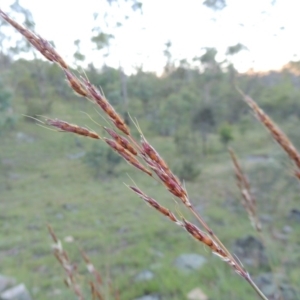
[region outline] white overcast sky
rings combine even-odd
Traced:
[[[116,67],[121,64],[127,72],[131,72],[134,66],[143,65],[145,70],[161,72],[166,61],[163,55],[164,45],[169,39],[172,43],[171,51],[174,58],[179,59],[186,58],[191,59],[195,56],[200,55],[203,47],[216,47],[219,52],[218,59],[223,60],[227,47],[239,43],[244,44],[248,49],[235,57],[234,62],[237,68],[242,72],[252,68],[263,71],[271,69],[278,69],[290,60],[300,60],[300,43],[299,39],[300,17],[300,0],[277,0],[274,6],[270,4],[275,0],[227,0],[227,7],[220,12],[214,12],[202,5],[203,0],[143,0],[143,15],[138,12],[133,13],[128,7],[122,6],[118,9],[109,9],[105,0],[20,0],[20,4],[30,10],[33,15],[36,25],[36,32],[45,38],[54,41],[57,49],[69,62],[73,62],[72,55],[75,51],[73,41],[80,38],[82,45],[81,52],[88,57],[87,62],[92,61],[100,67],[103,63],[103,56],[98,52],[92,51],[93,46],[90,42],[91,30],[96,24],[103,28],[104,24],[101,18],[105,12],[109,13],[109,22],[114,18],[121,21],[124,25],[116,30],[110,27],[110,31],[116,36],[110,48],[110,55],[106,60],[107,64]],[[7,12],[12,0],[0,0],[0,8]],[[93,16],[95,12],[99,13],[99,24],[94,23]],[[126,14],[130,16],[127,21],[122,22]]]

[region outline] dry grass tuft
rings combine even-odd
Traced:
[[[48,230],[54,242],[53,247],[52,245],[54,255],[64,270],[66,275],[66,279],[64,281],[67,286],[68,287],[72,290],[79,300],[84,300],[84,297],[81,289],[77,281],[78,281],[78,272],[77,267],[76,265],[71,263],[66,251],[64,250],[60,241],[57,237],[52,228],[49,224],[48,226]]]
[[[76,264],[71,263],[67,253],[63,248],[61,243],[51,226],[47,225],[50,234],[54,242],[53,246],[53,252],[55,257],[65,271],[66,277],[64,281],[67,286],[72,290],[79,300],[84,300],[85,298],[81,289],[78,283],[79,279],[78,269]],[[92,275],[93,279],[89,281],[89,284],[92,297],[93,300],[101,300],[110,299],[119,300],[119,293],[115,290],[109,281],[109,288],[107,289],[105,286],[100,273],[95,267],[86,253],[82,250],[80,250],[81,255],[85,263],[87,270]],[[109,290],[108,293],[106,290]]]
[[[119,292],[114,289],[110,281],[109,282],[109,296],[104,298],[103,294],[105,294],[105,290],[104,281],[103,281],[100,273],[99,272],[92,263],[90,259],[86,253],[82,250],[80,251],[86,265],[87,269],[92,276],[95,279],[89,282],[91,289],[91,293],[94,299],[104,300],[105,299],[112,299],[119,300]]]
[[[233,150],[229,148],[229,152],[234,165],[235,174],[236,178],[237,185],[241,193],[243,199],[242,203],[247,212],[252,225],[256,230],[260,232],[261,230],[261,225],[258,218],[257,214],[256,199],[251,190],[249,182],[241,167],[235,154]]]

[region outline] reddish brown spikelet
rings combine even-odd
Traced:
[[[65,71],[65,75],[70,86],[75,92],[76,93],[81,96],[86,97],[89,95],[88,92],[81,81],[68,70],[63,70]]]
[[[157,168],[153,168],[154,171],[164,184],[171,193],[182,200],[186,205],[191,206],[190,202],[188,201],[186,192],[178,182],[174,180],[171,176],[164,171]]]
[[[246,102],[253,110],[260,122],[264,124],[265,126],[269,131],[273,137],[277,142],[285,151],[298,168],[300,169],[300,155],[293,144],[291,142],[288,138],[273,121],[257,104],[253,99],[248,96],[244,95],[244,98]]]
[[[64,121],[56,119],[47,119],[46,121],[48,125],[54,126],[54,127],[58,128],[63,131],[68,132],[74,133],[79,135],[89,137],[95,139],[100,139],[99,135],[98,134],[83,127],[78,126],[73,124],[68,123]]]
[[[142,156],[144,160],[145,160],[149,167],[151,167],[167,188],[176,196],[180,198],[184,196],[186,196],[186,194],[185,190],[181,187],[180,183],[175,176],[171,173],[169,169],[165,171],[157,161],[151,159],[151,157],[144,152],[142,152]]]
[[[28,41],[30,43],[43,55],[48,59],[48,60],[57,62],[62,68],[68,68],[67,64],[65,62],[61,57],[54,49],[50,44],[50,43],[38,36],[29,30],[25,28],[13,20],[5,13],[0,9],[0,16],[5,20],[24,36]]]
[[[135,149],[127,139],[123,137],[118,134],[113,130],[109,128],[105,127],[104,128],[108,133],[118,144],[122,146],[132,154],[135,155],[137,155],[137,151]]]
[[[35,40],[32,44],[33,46],[41,52],[41,54],[45,56],[48,60],[52,62],[56,62],[62,69],[68,69],[68,67],[66,63],[53,47],[48,41],[39,36],[37,42]]]
[[[142,149],[145,154],[153,161],[157,163],[164,171],[169,171],[169,168],[165,162],[160,156],[156,150],[147,142],[145,138],[142,137],[142,143],[141,141],[142,147]]]
[[[121,153],[126,151],[123,146],[122,146],[113,140],[105,138],[103,138],[106,143],[113,149],[119,153]]]
[[[124,121],[117,113],[111,105],[105,98],[99,90],[86,79],[84,79],[85,85],[89,93],[89,97],[96,102],[109,117],[116,127],[126,135],[130,135],[130,131]]]
[[[156,164],[153,164],[160,169],[164,170],[165,173],[168,174],[171,179],[177,183],[177,185],[181,186],[181,182],[179,180],[172,172],[166,163],[161,157],[158,152],[154,149],[154,147],[149,144],[143,136],[142,138],[142,143],[141,141],[142,147],[142,154],[146,162],[151,166],[152,165],[151,163],[149,164],[149,160],[145,157],[151,158],[149,159]]]
[[[152,176],[151,170],[150,172],[147,168],[146,168],[133,156],[128,152],[123,152],[119,154],[127,161],[138,169],[144,172],[150,176]]]
[[[41,39],[46,48],[48,52],[52,52],[51,53],[54,58],[54,61],[63,69],[67,70],[68,69],[68,65],[67,64],[54,48],[53,48],[49,42],[43,39]]]
[[[227,255],[212,239],[201,231],[198,227],[184,219],[183,220],[183,227],[196,239],[203,243],[207,246],[214,252],[218,254],[222,257],[226,258],[228,256]]]
[[[173,213],[168,209],[160,205],[157,201],[143,193],[140,189],[136,188],[137,187],[130,186],[130,187],[135,193],[139,195],[140,199],[141,198],[154,208],[174,222],[178,222],[178,221]]]
[[[114,119],[113,122],[118,129],[128,136],[130,135],[130,131],[128,127],[123,120],[119,115],[116,115],[117,118]]]
[[[113,149],[117,152],[128,162],[135,167],[151,176],[152,176],[152,173],[146,168],[129,152],[123,147],[113,140],[107,139],[108,138],[103,138],[106,143]]]

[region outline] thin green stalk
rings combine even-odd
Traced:
[[[264,300],[268,300],[268,299],[258,287],[249,275],[247,278],[245,278],[247,281],[256,292],[260,297],[260,298]]]

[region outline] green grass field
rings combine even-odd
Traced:
[[[52,254],[51,241],[45,225],[51,224],[73,261],[78,263],[81,274],[80,283],[86,286],[88,275],[77,248],[83,248],[104,277],[111,277],[113,284],[119,291],[121,300],[138,298],[146,294],[159,294],[164,299],[186,299],[187,292],[199,286],[211,299],[256,299],[254,291],[223,262],[194,240],[184,231],[161,216],[130,191],[123,183],[131,184],[130,176],[143,191],[174,211],[179,210],[188,220],[195,221],[185,208],[175,202],[167,191],[151,179],[122,162],[117,168],[115,176],[94,178],[91,171],[77,155],[91,149],[92,145],[99,142],[65,133],[56,133],[25,121],[21,114],[25,111],[22,103],[16,102],[15,107],[19,116],[19,121],[15,130],[1,136],[0,155],[0,253],[1,273],[13,277],[26,284],[34,299],[74,299],[74,295],[63,284],[64,273]],[[299,184],[291,175],[291,165],[279,148],[255,119],[243,134],[235,127],[232,145],[249,177],[258,200],[259,214],[271,216],[272,221],[264,226],[264,234],[268,255],[276,272],[283,272],[291,285],[298,287],[300,272],[299,264],[300,224],[287,219],[291,208],[299,208]],[[201,169],[201,174],[194,183],[186,183],[192,201],[223,242],[231,249],[235,239],[251,234],[256,235],[239,200],[240,196],[236,187],[232,165],[229,156],[215,135],[210,140],[210,154],[195,162]],[[57,117],[83,126],[87,124],[101,134],[101,128],[91,122],[80,110],[86,111],[104,125],[104,121],[94,112],[92,105],[64,103],[56,99],[51,117]],[[176,269],[173,260],[182,253],[197,253],[207,257],[208,263],[198,271],[186,274]],[[149,136],[149,142],[155,146],[171,166],[177,158],[172,138]],[[154,279],[144,282],[135,282],[134,277],[146,268],[155,274]],[[293,231],[283,240],[275,238],[270,232],[281,232],[284,225],[289,225]],[[269,155],[270,161],[255,161],[258,155]],[[255,276],[266,271],[250,267],[249,271]],[[74,242],[64,242],[65,237],[74,237]],[[141,122],[147,136],[148,124]]]

